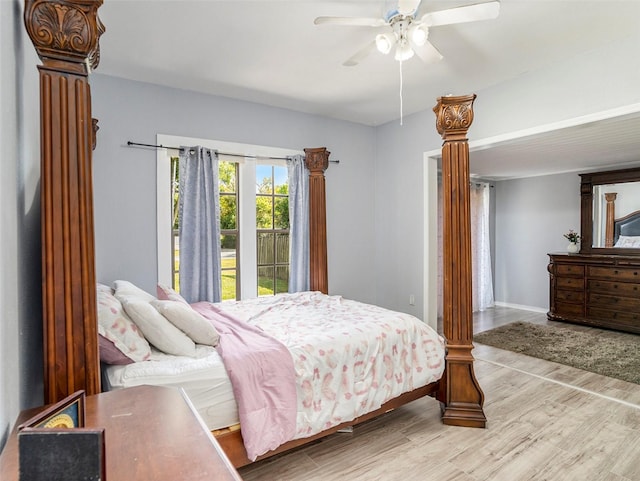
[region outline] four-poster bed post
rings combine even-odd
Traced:
[[[472,345],[473,332],[471,273],[472,268],[471,255],[469,177],[469,149],[466,134],[473,120],[473,102],[477,96],[440,97],[434,109],[437,129],[444,141],[442,149],[443,231],[443,333],[447,341],[446,368],[444,377],[445,405],[443,420],[445,424],[475,427],[486,427],[486,418],[482,409],[484,395],[476,379],[473,366]]]
[[[102,0],[53,1],[26,0],[24,14],[26,29],[42,62],[39,67],[41,114],[41,208],[44,356],[44,403],[53,403],[82,388],[88,394],[100,393],[96,297],[92,179],[92,152],[97,124],[91,117],[90,87],[87,78],[90,70],[97,67],[99,60],[99,38],[105,29],[96,15]]]
[[[309,172],[309,218],[310,278],[310,290],[328,294],[327,242],[326,231],[326,202],[324,170],[328,169],[330,152],[323,148],[305,148],[305,164]]]

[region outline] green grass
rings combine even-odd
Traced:
[[[221,276],[222,300],[236,299],[236,270],[223,270]],[[258,296],[264,296],[273,295],[274,291],[273,278],[261,277],[258,280]],[[222,268],[227,269],[236,269],[236,258],[222,258]],[[288,281],[277,279],[276,283],[277,293],[288,292]],[[179,278],[176,282],[176,289],[179,293]]]
[[[258,295],[261,296],[273,295],[274,291],[273,278],[259,277],[258,280]],[[288,282],[285,280],[277,279],[276,284],[277,292],[279,293],[288,292]]]
[[[236,299],[236,258],[232,257],[230,258],[224,257],[221,262],[221,267],[224,269],[235,269],[233,270],[222,270],[221,277],[222,300]]]

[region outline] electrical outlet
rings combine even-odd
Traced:
[[[412,293],[409,297],[409,305],[415,305],[415,297]]]

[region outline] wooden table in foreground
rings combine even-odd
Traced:
[[[174,388],[150,386],[141,386],[103,393],[86,397],[85,408],[86,414],[85,427],[104,427],[106,444],[106,481],[180,481],[241,481],[240,477],[182,391]],[[18,447],[15,427],[0,457],[0,480],[7,481],[18,480]],[[39,409],[32,409],[21,413],[15,426],[37,413]]]

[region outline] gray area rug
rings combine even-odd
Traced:
[[[474,342],[479,343],[578,368],[587,371],[635,383],[640,385],[640,335],[598,329],[576,330],[569,328],[535,324],[526,322],[516,322],[474,335]]]

